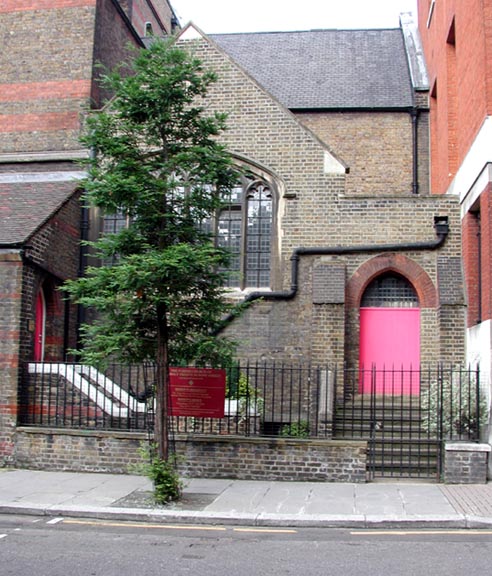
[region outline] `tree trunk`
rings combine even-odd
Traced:
[[[157,365],[156,378],[156,409],[155,418],[154,439],[157,446],[157,455],[159,459],[167,461],[169,456],[169,438],[168,433],[169,425],[169,375],[168,342],[167,317],[165,306],[157,310],[158,319],[157,348],[157,356],[156,361]]]

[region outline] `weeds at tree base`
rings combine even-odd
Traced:
[[[156,444],[142,444],[139,450],[143,462],[131,467],[132,471],[146,476],[152,481],[154,488],[153,498],[157,504],[166,504],[181,499],[183,488],[183,483],[180,478],[177,469],[177,457],[174,453],[166,460],[159,459],[156,455]]]

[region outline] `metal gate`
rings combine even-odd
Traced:
[[[337,390],[336,413],[334,429],[335,438],[361,439],[368,441],[368,477],[427,478],[439,478],[441,473],[444,441],[451,440],[479,441],[480,431],[487,421],[487,405],[480,389],[479,369],[447,368],[440,365],[434,368],[420,368],[415,370],[379,369],[374,365],[369,369],[345,370],[343,387]],[[361,380],[372,382],[368,393],[359,393]]]

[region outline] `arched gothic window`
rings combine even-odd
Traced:
[[[246,174],[241,177],[237,185],[231,189],[223,199],[222,208],[212,219],[208,219],[200,224],[203,229],[214,236],[218,245],[227,248],[231,255],[226,286],[240,289],[249,288],[270,287],[271,271],[271,258],[274,204],[274,194],[271,186],[265,179],[252,174]],[[104,216],[102,234],[116,233],[129,225],[129,219],[122,211],[115,214]],[[182,194],[186,194],[186,186],[176,189]],[[107,265],[115,264],[116,259],[104,262]]]
[[[224,200],[224,205],[218,216],[216,233],[218,245],[229,249],[231,253],[231,259],[227,286],[240,288],[255,287],[270,287],[273,211],[274,196],[270,185],[263,179],[250,174],[243,176],[237,186],[233,188]]]

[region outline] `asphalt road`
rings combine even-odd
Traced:
[[[380,576],[433,575],[451,576],[455,575],[482,576],[489,573],[492,565],[492,530],[416,530],[408,531],[396,530],[275,529],[210,526],[179,526],[100,521],[78,519],[18,516],[0,516],[0,576],[27,576],[34,574],[41,576],[141,576],[198,574],[202,576],[250,576],[259,574],[308,576],[315,575],[358,576],[373,574]]]

